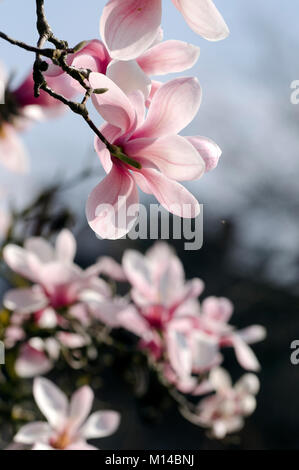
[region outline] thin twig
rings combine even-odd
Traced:
[[[49,58],[52,58],[54,53],[55,49],[47,48],[43,49],[39,49],[36,47],[27,44],[21,41],[13,39],[4,33],[0,31],[0,37],[11,44],[19,47],[30,52],[37,53]]]

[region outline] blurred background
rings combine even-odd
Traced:
[[[218,143],[223,152],[218,168],[199,181],[187,185],[204,206],[204,245],[200,251],[184,251],[184,241],[172,242],[185,265],[187,278],[198,276],[203,278],[207,287],[204,295],[219,295],[229,297],[235,304],[234,324],[239,327],[254,323],[264,324],[268,331],[268,338],[255,348],[262,365],[260,377],[262,385],[256,413],[249,418],[239,440],[231,439],[223,443],[208,440],[200,429],[186,422],[172,410],[157,423],[144,423],[129,392],[114,376],[106,379],[112,385],[102,392],[123,412],[122,428],[116,435],[101,442],[101,448],[147,449],[206,449],[227,448],[246,449],[299,448],[299,368],[290,364],[290,342],[299,338],[299,209],[298,186],[299,164],[299,107],[290,103],[291,82],[299,78],[298,4],[281,0],[240,2],[236,0],[218,1],[217,5],[231,30],[230,38],[219,43],[210,43],[199,38],[187,26],[180,15],[170,2],[164,2],[163,23],[165,39],[176,38],[199,45],[202,52],[198,64],[187,75],[197,75],[203,89],[203,101],[199,115],[186,131],[186,135],[198,134],[210,137]],[[70,179],[94,160],[94,173],[88,180],[61,194],[61,204],[71,206],[79,217],[74,229],[79,245],[78,261],[85,266],[102,254],[110,254],[120,260],[124,249],[131,247],[144,251],[152,242],[123,240],[115,242],[98,240],[87,225],[84,213],[86,198],[96,182],[103,177],[103,171],[93,150],[93,136],[78,116],[68,113],[61,117],[35,126],[23,136],[31,157],[31,173],[21,177],[9,174],[1,166],[0,185],[5,186],[12,201],[20,206],[29,201],[42,189],[65,178]],[[99,38],[98,21],[105,0],[89,0],[82,2],[52,0],[46,3],[47,17],[56,35],[74,45],[84,39]],[[34,1],[0,0],[0,30],[31,44],[36,42]],[[14,83],[20,82],[30,69],[34,57],[28,53],[1,41],[0,59],[14,76]],[[236,378],[242,373],[229,354],[225,364]],[[100,124],[100,118],[94,114],[95,121]],[[152,202],[143,195],[143,201]]]

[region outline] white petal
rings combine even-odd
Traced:
[[[112,411],[99,411],[92,414],[87,421],[82,430],[82,435],[87,439],[99,438],[108,436],[114,433],[117,429],[119,425],[120,421],[120,416],[118,412]]]
[[[14,441],[19,443],[28,444],[35,444],[37,441],[46,443],[50,437],[52,432],[50,427],[48,423],[44,422],[34,422],[23,426],[14,437]]]
[[[47,419],[49,423],[53,428],[58,429],[62,425],[66,418],[68,409],[68,401],[65,395],[55,384],[48,380],[44,378],[37,378],[34,380],[33,391],[34,398],[37,404],[41,411]]]

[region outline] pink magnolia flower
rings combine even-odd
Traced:
[[[88,417],[91,410],[94,397],[92,390],[89,386],[84,386],[79,389],[73,394],[69,403],[65,394],[52,382],[44,378],[37,378],[34,380],[33,391],[34,398],[40,410],[46,418],[48,422],[33,422],[22,427],[14,437],[14,442],[32,446],[32,450],[98,450],[93,446],[88,444],[86,440],[105,437],[114,433],[118,429],[120,418],[119,413],[112,411],[99,411],[94,413]]]
[[[201,308],[196,313],[196,308],[191,312],[175,318],[169,323],[166,337],[169,362],[175,374],[173,380],[180,389],[194,389],[196,382],[192,374],[198,374],[211,369],[222,362],[222,357],[220,353],[221,348],[229,346],[234,347],[237,359],[242,367],[248,370],[256,371],[260,369],[260,365],[254,353],[248,344],[263,340],[266,334],[265,329],[259,325],[254,325],[239,331],[235,330],[228,322],[233,312],[233,304],[227,299],[223,298],[209,297],[203,301]]]
[[[109,0],[104,8],[100,24],[100,33],[107,47],[111,57],[123,60],[130,60],[136,58],[152,45],[159,31],[161,22],[162,8],[162,0]],[[191,29],[206,39],[213,41],[224,39],[229,33],[228,29],[222,17],[211,0],[172,0],[176,8],[181,12]]]
[[[175,317],[182,314],[183,308],[190,308],[190,304],[201,294],[204,288],[204,284],[201,280],[196,278],[191,281],[186,281],[183,265],[172,249],[165,242],[157,242],[153,247],[148,250],[144,256],[135,250],[127,250],[123,257],[123,268],[127,278],[132,287],[131,292],[131,296],[135,304],[143,317],[151,327],[161,330]]]
[[[201,386],[199,385],[197,376],[208,371],[217,366],[222,362],[223,358],[220,352],[219,345],[216,339],[197,329],[192,329],[187,317],[181,316],[169,323],[166,332],[166,351],[168,362],[165,368],[164,373],[169,382],[175,384],[178,389],[184,393],[190,393],[197,395],[202,393]]]
[[[239,431],[244,425],[244,417],[251,415],[254,411],[256,407],[256,401],[255,396],[259,390],[259,379],[253,374],[246,374],[233,386],[229,375],[223,368],[216,368],[210,372],[209,380],[216,393],[200,401],[195,413],[182,409],[183,416],[193,423],[207,428],[211,430],[213,437],[218,439],[222,439],[228,434]]]
[[[140,91],[127,96],[106,76],[96,73],[91,73],[89,79],[92,88],[108,88],[107,92],[100,95],[93,95],[93,103],[100,114],[108,123],[101,128],[102,133],[113,146],[113,151],[109,152],[105,145],[96,137],[95,147],[104,168],[108,175],[91,193],[87,202],[86,211],[88,221],[92,229],[103,238],[117,239],[128,233],[134,224],[138,214],[138,197],[137,184],[145,193],[154,195],[164,208],[178,216],[192,218],[197,216],[200,210],[200,206],[197,201],[178,181],[194,180],[200,178],[208,168],[217,164],[221,151],[217,145],[201,137],[191,138],[178,135],[180,131],[190,123],[199,109],[201,98],[201,90],[196,78],[179,78],[162,85],[155,94],[146,118],[144,117],[145,111],[144,98]],[[206,150],[201,153],[199,142]]]
[[[163,335],[172,319],[183,314],[184,310],[192,308],[193,300],[199,296],[203,289],[203,282],[198,278],[186,283],[183,267],[179,259],[166,243],[158,242],[143,256],[135,250],[126,250],[123,259],[123,268],[125,276],[132,286],[131,295],[134,305],[130,304],[123,299],[116,299],[112,302],[109,300],[104,302],[91,295],[87,299],[95,317],[112,328],[122,327],[140,337],[140,347],[146,349],[156,359],[160,358],[165,348]]]
[[[25,240],[24,248],[10,244],[5,247],[3,254],[5,261],[12,270],[34,283],[32,287],[27,288],[13,289],[7,292],[4,297],[4,306],[10,310],[17,311],[21,313],[37,313],[40,320],[43,315],[47,314],[47,319],[42,319],[47,323],[53,319],[53,310],[70,306],[76,303],[80,303],[80,295],[84,290],[91,287],[99,292],[104,296],[110,295],[110,291],[106,283],[95,276],[95,272],[84,271],[73,263],[76,250],[76,242],[72,234],[67,230],[63,230],[57,238],[54,249],[44,238],[34,237]]]
[[[255,355],[252,350],[248,345],[261,341],[265,338],[266,334],[265,328],[259,325],[254,325],[237,331],[228,323],[233,313],[234,308],[232,302],[225,298],[209,297],[203,301],[201,308],[201,313],[199,317],[196,321],[200,328],[208,334],[213,336],[219,343],[220,347],[232,346],[234,349],[238,360],[242,367],[248,370],[256,371],[260,369],[260,365]]]

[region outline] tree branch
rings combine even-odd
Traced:
[[[36,56],[33,68],[34,90],[35,97],[40,96],[40,90],[42,90],[71,109],[75,113],[81,115],[91,129],[104,144],[112,155],[127,164],[137,169],[141,168],[141,164],[123,153],[121,148],[110,143],[104,136],[90,118],[86,104],[93,93],[101,94],[107,91],[107,89],[99,89],[93,90],[86,82],[89,76],[90,70],[81,70],[68,65],[66,60],[69,53],[74,53],[84,46],[84,41],[73,48],[69,48],[68,43],[55,37],[47,20],[45,15],[44,4],[44,0],[36,0],[37,29],[39,34],[39,38],[36,47],[28,45],[21,41],[15,40],[0,31],[0,37],[12,44],[31,52],[35,52]],[[63,71],[78,82],[85,90],[85,94],[81,103],[76,102],[69,100],[61,94],[57,93],[48,85],[43,73],[46,69],[45,65],[48,65],[41,59],[41,55],[50,58],[54,64],[59,66]],[[55,49],[47,48],[42,48],[47,41],[51,42],[55,47]]]

